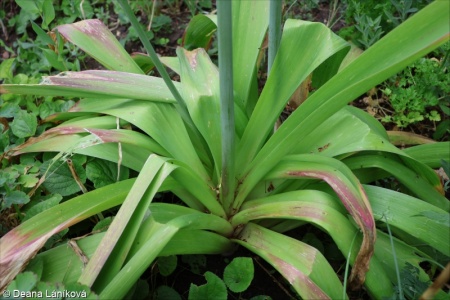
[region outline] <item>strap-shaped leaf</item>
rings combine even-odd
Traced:
[[[160,105],[155,103],[135,100],[115,99],[108,99],[108,101],[103,101],[100,99],[85,99],[78,102],[70,111],[73,112],[93,112],[111,115],[125,120],[141,129],[151,137],[174,158],[187,164],[204,179],[208,182],[209,176],[202,162],[208,162],[209,158],[206,153],[199,151],[199,149],[194,149],[194,140],[193,136],[189,135],[180,116],[173,105]]]
[[[283,178],[315,178],[323,180],[335,191],[350,214],[363,232],[363,242],[355,262],[350,278],[350,284],[355,288],[359,287],[364,283],[366,271],[368,271],[370,259],[373,254],[375,241],[376,237],[375,224],[370,204],[364,191],[358,180],[353,174],[350,169],[338,160],[317,155],[291,155],[282,160],[272,171],[267,174],[266,179]]]
[[[256,74],[257,68],[256,64],[268,26],[269,20],[269,1],[232,1],[232,5],[233,49],[233,84],[235,92],[235,101],[242,110],[247,113],[253,111],[257,96]]]
[[[0,86],[0,93],[30,94],[44,96],[87,97],[108,98],[113,97],[118,98],[147,100],[152,101],[170,103],[175,103],[175,100],[161,78],[135,74],[114,71],[90,70],[91,71],[73,72],[64,72],[57,75],[44,77],[40,84],[26,84],[20,85],[6,84]]]
[[[359,236],[353,245],[353,239],[358,231],[355,227],[345,215],[345,211],[335,198],[329,194],[318,190],[299,190],[266,197],[245,202],[240,211],[230,220],[234,227],[254,220],[281,219],[300,221],[305,221],[316,225],[330,235],[333,239],[344,257],[349,256],[349,262],[353,267],[361,240]],[[366,278],[365,285],[373,295],[382,295],[387,296],[391,295],[393,291],[389,276],[383,269],[378,260],[373,257],[370,261],[370,268]],[[382,257],[382,251],[379,256]],[[337,298],[341,299],[342,295]]]
[[[211,61],[203,48],[192,51],[188,51],[178,47],[177,52],[180,63],[181,71],[180,75],[181,79],[182,93],[190,115],[194,123],[206,141],[213,156],[216,172],[220,175],[222,157],[221,156],[222,135],[220,123],[220,110],[221,112],[219,97],[219,75],[217,67]]]
[[[427,165],[432,168],[439,168],[441,165],[441,160],[449,159],[450,155],[450,142],[439,142],[441,143],[428,144],[411,147],[403,150],[404,152],[422,163]]]
[[[126,180],[93,191],[72,199],[52,208],[48,209],[23,223],[9,232],[0,239],[0,251],[2,254],[0,258],[0,290],[4,288],[22,269],[44,244],[48,238],[54,234],[95,214],[120,204],[125,198],[134,181],[135,180]]]
[[[185,31],[183,36],[182,45],[185,49],[189,50],[193,50],[197,48],[203,48],[207,50],[210,47],[213,35],[216,32],[217,28],[216,24],[209,18],[202,14],[200,14],[193,17],[190,21]]]
[[[140,74],[144,73],[129,55],[106,26],[99,20],[95,19],[90,19],[71,24],[61,25],[57,27],[58,32],[68,40],[80,48],[108,69],[112,70]]]
[[[387,153],[379,154],[381,153],[372,153],[368,152],[367,154],[361,154],[354,157],[347,158],[343,162],[351,169],[379,168],[391,174],[404,185],[421,199],[430,203],[446,211],[450,211],[450,204],[448,200],[432,186],[442,187],[439,179],[436,174],[434,184],[432,184],[402,164],[397,156]]]
[[[388,78],[417,59],[431,51],[448,40],[449,36],[449,16],[448,11],[449,1],[434,1],[391,32],[357,58],[334,77],[328,81],[302,104],[301,109],[297,109],[282,125],[269,140],[242,174],[247,187],[238,192],[238,200],[243,199],[266,173],[277,164],[280,160],[294,149],[295,145],[327,119],[351,101],[377,84]],[[315,42],[312,47],[316,50]],[[273,89],[278,92],[277,88]]]
[[[176,167],[175,165],[165,164],[165,160],[155,155],[150,155],[132,187],[104,237],[80,277],[79,282],[91,287],[101,270],[103,274],[101,281],[108,282],[120,269],[137,233],[137,231],[145,215],[146,210],[164,180]],[[105,265],[106,261],[111,253],[120,259],[111,260],[109,264]]]
[[[320,65],[329,58],[340,51],[345,51],[349,49],[348,44],[334,33],[322,23],[315,23],[297,20],[288,20],[285,25],[283,34],[279,49],[265,86],[250,119],[238,148],[237,166],[245,166],[251,161],[260,149],[268,135],[273,129],[275,122],[291,96],[300,84],[309,75]]]
[[[248,223],[239,235],[234,241],[262,257],[286,278],[286,279],[303,299],[342,299],[342,285],[329,264],[320,252],[307,244],[252,223]]]

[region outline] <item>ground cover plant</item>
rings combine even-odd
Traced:
[[[410,268],[421,282],[431,280],[419,264],[427,260],[439,269],[448,259],[448,204],[438,177],[433,171],[449,153],[449,143],[438,143],[401,150],[391,145],[383,127],[369,115],[346,104],[448,40],[448,2],[434,2],[393,31],[344,68],[338,69],[350,46],[322,24],[295,20],[286,21],[281,39],[275,26],[269,30],[269,76],[262,92],[258,93],[256,77],[260,52],[269,21],[269,11],[276,24],[279,13],[265,1],[233,2],[233,9],[224,2],[218,2],[219,71],[202,48],[191,50],[209,43],[211,33],[216,27],[215,20],[199,15],[186,34],[188,49],[177,48],[178,59],[162,58],[162,62],[180,75],[180,82],[171,82],[145,37],[141,39],[163,79],[146,75],[99,20],[89,20],[57,27],[59,34],[88,53],[111,71],[66,72],[45,78],[41,84],[2,84],[0,92],[82,98],[74,107],[51,118],[63,123],[7,152],[9,156],[46,151],[59,153],[43,168],[48,176],[59,163],[69,164],[80,154],[116,163],[115,182],[64,202],[24,222],[0,239],[2,288],[18,273],[52,235],[80,221],[121,205],[107,231],[86,237],[38,254],[27,269],[35,273],[35,287],[40,292],[49,287],[36,282],[59,282],[77,291],[87,287],[103,298],[124,297],[156,257],[178,254],[217,254],[231,251],[236,243],[259,255],[283,275],[302,298],[346,298],[346,288],[359,289],[363,284],[373,298],[389,297],[398,293],[402,298],[401,271]],[[301,231],[305,224],[313,224],[331,236],[352,268],[348,281],[341,282],[321,252],[307,244],[282,234],[294,228]],[[309,77],[316,91],[274,132],[275,122],[293,94]],[[368,184],[392,176],[402,185],[402,193]],[[152,202],[156,192],[172,191],[183,203]],[[137,178],[119,181],[121,165],[140,173]],[[124,2],[120,0],[131,22],[137,23]],[[146,35],[136,23],[135,28],[142,38]]]

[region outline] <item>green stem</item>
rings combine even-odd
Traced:
[[[222,206],[229,215],[234,198],[234,190],[235,184],[234,173],[234,137],[235,133],[233,89],[232,50],[232,24],[231,19],[232,5],[231,1],[225,0],[220,0],[217,2],[218,20],[218,38],[219,60],[220,93],[221,113],[222,152],[221,194]]]
[[[270,3],[269,27],[269,31],[268,62],[268,74],[269,74],[275,58],[276,54],[278,50],[281,36],[281,15],[282,1],[278,0],[271,0]]]

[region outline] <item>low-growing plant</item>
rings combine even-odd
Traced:
[[[63,121],[59,125],[9,151],[8,156],[47,151],[58,152],[52,163],[66,161],[75,153],[108,160],[140,172],[138,177],[110,184],[64,202],[37,215],[7,233],[0,241],[0,286],[2,290],[32,260],[26,271],[41,269],[39,281],[83,284],[103,299],[123,298],[157,257],[184,254],[211,254],[228,253],[237,245],[245,247],[265,260],[284,276],[298,295],[305,299],[347,299],[346,288],[359,289],[364,285],[370,296],[377,299],[392,295],[398,280],[394,266],[400,270],[409,264],[418,270],[418,278],[426,283],[430,278],[419,262],[429,261],[440,267],[450,254],[449,225],[439,221],[448,217],[449,202],[443,195],[442,184],[433,169],[439,167],[440,159],[449,155],[449,143],[436,143],[400,150],[390,143],[385,130],[374,118],[360,110],[347,106],[349,102],[442,44],[449,39],[448,1],[436,1],[399,26],[338,72],[350,46],[322,24],[295,20],[286,21],[280,43],[269,43],[269,74],[261,95],[257,83],[258,56],[269,24],[269,1],[218,1],[219,71],[202,48],[191,51],[177,48],[177,58],[160,58],[165,64],[180,75],[180,82],[171,81],[125,0],[119,0],[163,79],[146,75],[99,20],[89,20],[57,27],[58,32],[97,60],[110,71],[67,72],[44,78],[41,84],[1,84],[0,92],[75,97],[82,98],[69,112],[57,114],[48,119]],[[343,284],[325,257],[313,246],[283,234],[292,229],[301,230],[304,223],[313,224],[332,237],[351,269]],[[35,255],[50,237],[80,221],[119,205],[120,209],[106,232],[92,233],[69,246],[62,245]],[[291,97],[311,74],[315,90],[274,133],[274,124]],[[373,181],[394,176],[407,192],[402,193],[370,185]],[[172,191],[182,203],[152,202],[156,192]],[[211,33],[187,27],[192,42],[204,43]],[[276,10],[271,8],[271,20],[277,20]],[[271,23],[271,29],[276,33],[280,24]],[[213,21],[203,15],[203,25]],[[387,223],[393,236],[385,234]],[[437,299],[447,297],[441,290]]]
[[[449,108],[450,102],[450,80],[448,68],[442,68],[442,63],[435,58],[422,58],[392,78],[384,84],[383,94],[389,99],[389,102],[393,109],[393,113],[384,117],[381,121],[394,123],[399,127],[404,127],[410,124],[425,120],[429,120],[438,123],[442,120],[440,113],[436,108],[442,107],[444,111]]]
[[[339,35],[346,39],[351,40],[359,46],[366,49],[409,17],[431,2],[431,0],[385,0],[381,1],[371,0],[362,1],[348,0],[344,0],[345,10],[345,18],[347,25],[339,31]]]
[[[208,271],[204,273],[200,273],[198,266],[199,258],[204,258],[203,267],[206,267],[206,258],[202,255],[193,255],[189,256],[183,256],[183,260],[186,260],[191,266],[191,272],[201,275],[207,280],[206,284],[198,285],[191,283],[188,293],[188,299],[226,299],[229,292],[237,293],[238,294],[247,290],[253,280],[254,274],[254,267],[252,258],[248,257],[237,257],[227,264],[223,271],[216,274],[212,272]],[[168,257],[162,257],[157,260],[158,271],[164,276],[168,276],[174,272],[177,267],[177,256],[170,256]],[[170,298],[183,299],[178,291],[166,285],[160,285],[155,291],[154,299],[165,299]]]

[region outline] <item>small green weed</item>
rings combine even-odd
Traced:
[[[248,289],[254,277],[254,269],[253,260],[249,257],[236,257],[225,267],[222,278],[210,271],[203,272],[200,270],[206,268],[206,257],[203,255],[185,255],[181,257],[184,262],[190,265],[190,271],[194,274],[203,275],[206,281],[204,285],[198,285],[191,283],[188,295],[188,299],[227,299],[230,292],[240,294]],[[158,270],[161,275],[166,277],[172,274],[177,268],[177,256],[160,257],[157,262]],[[166,285],[161,285],[155,291],[153,299],[182,299],[181,295],[174,289]],[[270,297],[261,295],[251,298],[254,300],[261,299],[270,300]]]
[[[431,0],[385,0],[381,1],[375,0],[358,1],[352,0],[343,0],[346,7],[345,12],[345,19],[347,26],[339,31],[339,35],[345,39],[350,40],[365,49],[369,47],[413,14],[431,2]]]
[[[420,121],[427,120],[434,122],[441,122],[441,116],[437,109],[439,106],[444,113],[448,114],[450,99],[450,78],[447,69],[442,69],[440,62],[433,58],[422,58],[386,82],[384,88],[381,89],[385,97],[388,98],[393,110],[392,114],[384,117],[381,121],[388,122],[392,122],[401,128]],[[443,133],[435,137],[439,138],[442,137]]]

